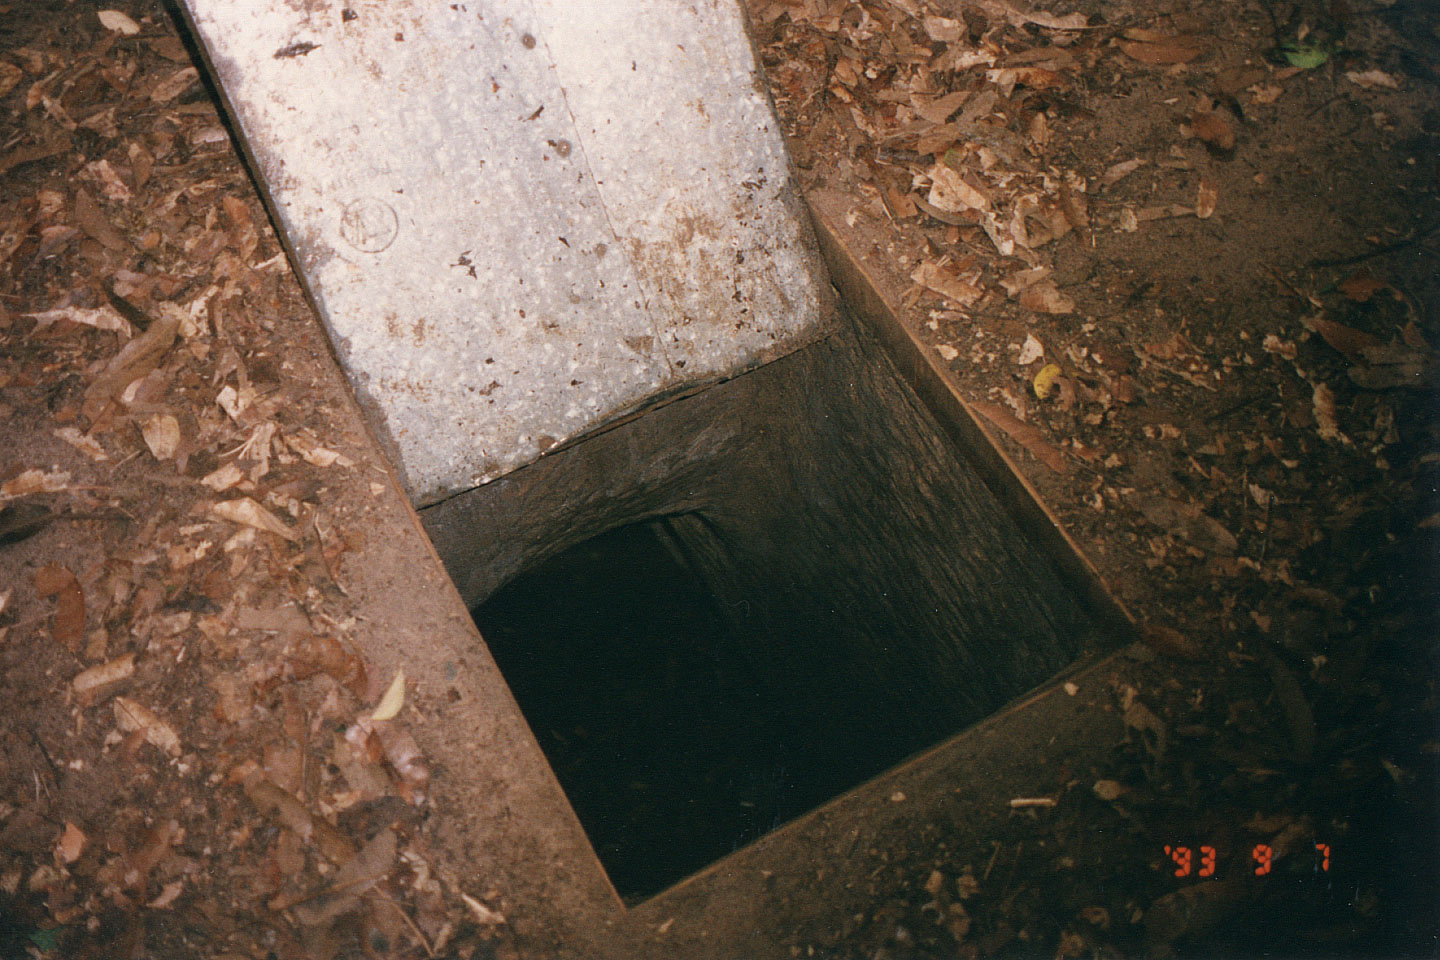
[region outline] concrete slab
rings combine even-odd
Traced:
[[[290,250],[352,384],[397,464],[411,501],[420,506],[491,480],[659,396],[742,372],[812,341],[830,316],[828,286],[790,176],[784,145],[734,0],[679,5],[652,0],[612,0],[577,11],[562,0],[486,0],[436,5],[403,0],[357,0],[343,5],[274,0],[181,0]]]

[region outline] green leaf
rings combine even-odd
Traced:
[[[1329,58],[1328,51],[1319,45],[1299,44],[1293,44],[1281,49],[1285,58],[1292,66],[1302,69],[1312,69],[1323,65]]]
[[[59,950],[58,938],[64,927],[56,927],[51,929],[37,930],[31,933],[28,938],[34,946],[44,954]]]

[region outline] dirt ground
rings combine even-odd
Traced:
[[[1427,0],[1317,4],[1093,0],[1033,8],[996,0],[746,0],[759,50],[805,191],[845,197],[845,238],[961,383],[963,393],[1142,626],[1141,683],[1117,683],[1112,696],[1129,729],[1103,768],[1073,771],[1048,803],[1020,807],[985,846],[947,845],[917,824],[914,842],[888,851],[869,911],[813,922],[776,955],[872,958],[987,956],[1408,956],[1440,953],[1436,613],[1440,526],[1436,346],[1439,342],[1440,16]],[[435,847],[432,770],[402,721],[385,720],[390,680],[354,652],[346,563],[385,476],[335,397],[335,366],[191,51],[161,4],[0,1],[0,698],[0,957],[521,957],[541,954],[510,928],[506,890],[468,888],[445,866],[463,853]]]

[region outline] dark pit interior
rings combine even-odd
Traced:
[[[1104,643],[1097,626],[1042,551],[1033,547],[876,346],[845,325],[832,336],[743,376],[659,407],[487,485],[426,509],[424,522],[621,897],[641,901],[751,840],[966,727]]]

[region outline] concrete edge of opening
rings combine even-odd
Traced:
[[[902,848],[932,823],[945,822],[950,844],[980,843],[999,832],[1014,810],[1010,801],[1020,797],[1035,805],[1058,804],[1058,771],[1084,769],[1124,734],[1122,721],[1109,706],[1108,688],[1103,681],[1124,654],[1114,653],[1076,664],[985,719],[789,823],[626,912],[601,951],[605,956],[647,958],[683,956],[692,960],[788,956],[783,943],[809,937],[823,941],[834,934],[833,921],[874,908],[867,898],[867,884],[888,850]],[[825,903],[824,916],[812,913],[815,903]],[[1012,754],[1018,744],[1025,748],[1020,761]]]
[[[1134,617],[1111,592],[1103,577],[960,393],[959,386],[946,366],[935,359],[914,331],[905,325],[891,301],[882,292],[878,279],[852,251],[862,249],[858,236],[848,243],[844,216],[853,205],[851,197],[838,191],[820,190],[806,194],[822,254],[832,279],[850,309],[880,343],[900,373],[957,446],[970,458],[987,487],[1023,530],[1047,552],[1067,586],[1081,596],[1090,612],[1103,627],[1116,633],[1120,645],[1137,639]]]

